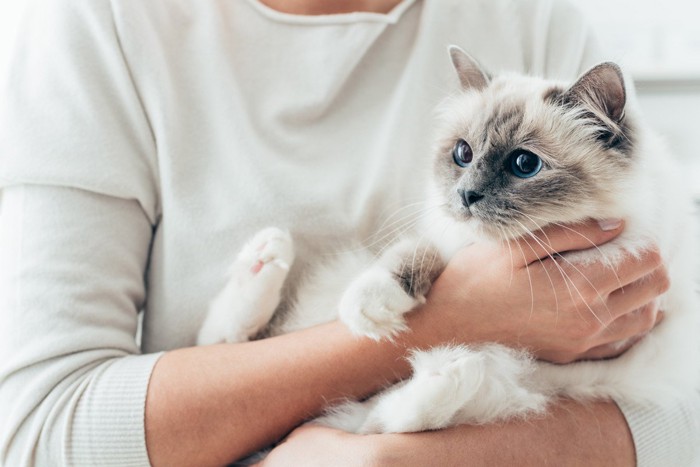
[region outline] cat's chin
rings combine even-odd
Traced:
[[[461,213],[461,218],[457,221],[471,232],[473,236],[482,241],[498,242],[519,236],[522,233],[515,232],[513,228],[504,226],[490,218],[485,218],[477,211],[466,211]]]

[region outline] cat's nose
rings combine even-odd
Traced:
[[[485,196],[475,191],[468,190],[470,191],[464,190],[459,190],[464,206],[468,208],[469,207],[483,198]]]

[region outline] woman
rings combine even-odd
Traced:
[[[320,0],[199,2],[183,0],[144,2],[139,0],[43,1],[28,1],[0,119],[3,201],[1,224],[2,296],[0,407],[7,416],[2,427],[0,457],[5,465],[215,465],[233,461],[274,442],[335,399],[368,395],[410,373],[404,358],[409,349],[450,341],[473,343],[493,341],[530,348],[542,359],[558,362],[615,356],[615,342],[648,332],[659,318],[654,302],[666,275],[655,251],[626,262],[619,272],[621,284],[599,263],[584,271],[596,288],[611,293],[587,305],[594,310],[613,310],[604,327],[575,311],[583,304],[567,295],[564,283],[552,285],[536,273],[538,252],[514,265],[505,250],[464,250],[435,284],[426,306],[410,317],[411,330],[394,343],[356,339],[338,321],[272,339],[243,344],[192,347],[208,303],[225,281],[225,270],[243,241],[262,226],[289,227],[297,242],[300,269],[323,256],[328,245],[367,238],[392,211],[421,195],[411,180],[430,154],[430,110],[454,85],[444,49],[451,43],[462,45],[493,71],[512,69],[571,79],[597,59],[588,30],[566,5],[549,0],[497,1],[392,0],[325,2]],[[671,408],[625,408],[627,419],[612,401],[583,406],[564,400],[546,418],[486,427],[460,427],[433,433],[358,437],[320,428],[301,428],[270,455],[267,464],[337,465],[393,461],[398,464],[483,462],[560,463],[585,457],[590,464],[633,465],[635,442],[640,466],[657,453],[665,460],[690,457],[691,422],[682,420],[699,402]],[[624,228],[619,222],[591,223],[576,228],[597,245],[611,239]],[[589,248],[590,243],[559,228],[547,231],[555,251]],[[538,291],[538,312],[530,316],[530,278]],[[141,344],[136,343],[139,310],[144,310]],[[623,300],[612,300],[620,284],[630,290]],[[663,434],[648,429],[671,424]],[[472,281],[467,294],[462,286],[466,277]]]

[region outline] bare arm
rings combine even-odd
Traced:
[[[545,417],[477,427],[464,425],[439,432],[399,435],[392,435],[380,449],[379,465],[426,465],[430,458],[439,465],[457,465],[469,458],[471,465],[571,466],[586,465],[623,467],[635,465],[635,448],[625,418],[614,403],[606,402],[584,405],[569,401],[561,401],[550,409]]]
[[[146,436],[151,462],[155,465],[221,465],[248,454],[277,440],[304,420],[317,415],[328,402],[339,398],[364,396],[399,378],[408,376],[409,367],[402,357],[404,352],[399,346],[355,338],[338,321],[292,334],[241,344],[225,344],[176,350],[163,356],[154,369],[147,396],[146,413]]]
[[[540,466],[544,465],[567,466],[589,465],[622,467],[635,465],[634,444],[623,416],[614,403],[606,402],[584,405],[565,400],[553,406],[546,416],[485,426],[464,425],[432,432],[362,436],[350,434],[319,426],[307,425],[297,430],[265,459],[263,465],[269,467],[279,465],[304,465],[311,466],[336,465],[340,466],[361,465],[393,466],[458,465],[497,466],[507,465]]]

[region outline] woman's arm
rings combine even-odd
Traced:
[[[225,344],[176,350],[165,354],[156,365],[150,383],[146,405],[146,438],[151,460],[154,465],[220,465],[249,454],[278,440],[301,422],[318,414],[329,402],[346,397],[363,397],[410,373],[404,357],[405,350],[393,344],[356,338],[338,321],[298,332],[264,340],[240,344]]]
[[[634,444],[623,416],[614,403],[601,402],[589,405],[584,405],[564,400],[554,404],[545,416],[484,426],[463,425],[431,432],[361,436],[310,424],[296,430],[261,463],[266,467],[290,465],[321,466],[399,466],[404,467],[434,465],[453,465],[498,466],[507,465],[540,466],[546,465],[565,466],[589,465],[618,467],[635,465]]]
[[[110,465],[147,464],[143,425],[143,407],[148,380],[158,355],[141,355],[135,337],[138,324],[138,313],[145,300],[144,278],[152,229],[138,202],[108,197],[81,190],[30,185],[3,188],[0,215],[0,415],[0,465]]]
[[[700,391],[694,398],[663,407],[645,408],[646,414],[674,421],[660,428],[664,433],[653,435],[667,440],[657,451],[641,451],[641,456],[635,454],[635,444],[622,411],[612,402],[581,404],[566,399],[553,404],[545,416],[484,426],[465,425],[432,432],[361,436],[311,424],[306,425],[296,430],[261,463],[267,467],[279,465],[391,466],[460,465],[494,466],[509,465],[536,466],[550,465],[561,466],[693,466],[700,460],[700,447],[697,442],[700,436]]]

